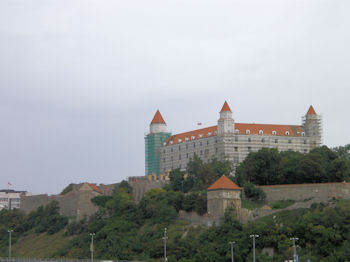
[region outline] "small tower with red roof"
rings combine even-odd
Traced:
[[[163,118],[159,110],[157,110],[150,124],[150,132],[145,137],[145,175],[151,175],[155,174],[159,178],[160,170],[159,166],[160,158],[160,148],[167,139],[171,134],[167,132],[166,127],[166,123]]]
[[[234,121],[232,117],[232,112],[227,102],[226,100],[220,112],[220,117],[218,121],[217,131],[219,136],[222,136],[226,134],[234,134]]]
[[[227,177],[223,175],[210,186],[207,190],[207,206],[208,214],[213,217],[222,217],[224,214],[227,207],[233,207],[237,214],[238,214],[241,208],[241,191],[243,190]]]
[[[306,114],[303,118],[303,127],[305,134],[305,136],[309,137],[311,147],[317,147],[321,145],[322,140],[321,117],[317,114],[312,105],[311,104]]]

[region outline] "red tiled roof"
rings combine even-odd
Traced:
[[[169,143],[172,141],[173,144],[179,143],[187,141],[194,140],[199,138],[203,138],[207,137],[214,136],[217,129],[217,126],[212,126],[210,127],[204,128],[187,132],[174,135],[170,136],[166,141],[165,143]]]
[[[97,192],[102,194],[102,191],[94,184],[89,184],[89,185],[91,188],[92,189]]]
[[[159,111],[158,109],[154,116],[153,121],[152,119],[151,124],[156,123],[166,124],[165,123],[165,122],[160,112]]]
[[[290,136],[301,136],[303,131],[302,126],[294,125],[286,125],[264,124],[257,124],[239,123],[235,123],[235,130],[239,130],[239,134],[245,135],[248,129],[251,135],[259,135],[261,129],[264,135]],[[212,136],[216,135],[217,130],[217,126],[212,126],[210,127],[204,128],[183,133],[177,134],[171,136],[165,141],[166,145],[171,144],[175,144],[187,141],[195,140]],[[273,131],[276,131],[276,134],[273,134]],[[288,131],[289,135],[286,134]]]
[[[306,115],[316,115],[316,113],[312,105],[311,104]]]
[[[225,101],[223,106],[220,112],[228,111],[232,112],[227,102],[228,101]]]
[[[209,190],[224,189],[228,189],[241,190],[241,188],[235,184],[235,183],[225,176],[223,175],[211,185],[208,189]]]

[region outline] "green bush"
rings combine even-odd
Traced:
[[[266,195],[265,192],[261,189],[260,188],[256,188],[254,184],[247,182],[244,186],[244,192],[246,197],[253,200],[264,200],[266,199]]]

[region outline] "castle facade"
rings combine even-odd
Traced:
[[[173,135],[166,130],[167,125],[159,111],[157,111],[150,125],[150,131],[145,138],[145,174],[158,177],[162,177],[171,170],[179,168],[185,171],[187,164],[195,154],[200,157],[203,161],[209,161],[214,158],[221,160],[226,160],[231,161],[235,167],[245,159],[250,152],[255,152],[263,148],[275,148],[281,151],[297,151],[303,153],[307,153],[312,149],[321,145],[321,117],[317,115],[313,107],[310,106],[300,125],[259,124],[251,123],[236,123],[232,116],[232,112],[226,100],[220,112],[220,115],[217,125],[190,131]]]

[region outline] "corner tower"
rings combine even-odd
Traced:
[[[159,162],[160,148],[166,140],[171,134],[166,131],[166,124],[160,112],[157,110],[150,124],[150,132],[145,137],[145,175],[153,174],[160,175],[159,168]]]
[[[306,114],[303,118],[303,127],[306,135],[310,140],[310,145],[312,149],[321,145],[322,139],[321,117],[317,114],[312,105],[311,104]]]
[[[234,121],[232,117],[232,112],[226,100],[220,112],[220,117],[218,121],[218,135],[221,136],[227,134],[234,134]]]

